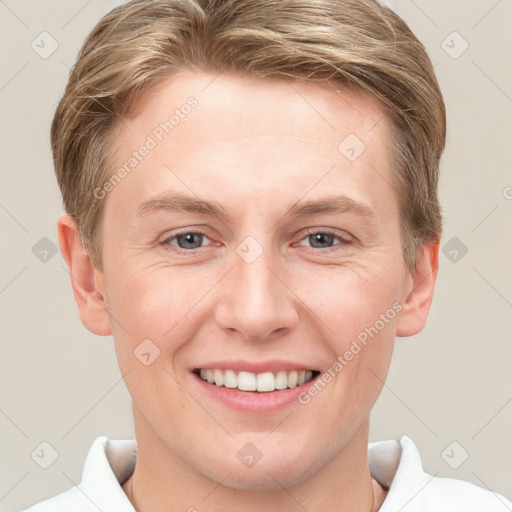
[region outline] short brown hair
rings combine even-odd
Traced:
[[[55,169],[66,211],[77,223],[81,240],[96,267],[101,269],[100,233],[103,202],[92,193],[113,173],[110,161],[114,130],[118,122],[130,114],[135,102],[147,91],[178,71],[187,70],[217,73],[229,70],[253,77],[271,76],[311,81],[332,80],[369,93],[378,98],[390,117],[394,129],[392,153],[394,177],[400,210],[403,255],[408,269],[414,270],[419,247],[439,240],[443,227],[437,191],[440,159],[444,149],[446,134],[446,116],[443,98],[429,57],[424,47],[400,17],[374,0],[133,0],[114,9],[102,18],[85,40],[52,123],[51,140]]]

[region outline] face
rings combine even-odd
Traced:
[[[397,196],[392,184],[388,138],[391,127],[378,103],[369,96],[321,84],[268,79],[253,80],[227,74],[217,76],[183,73],[172,77],[139,104],[136,115],[121,125],[116,141],[114,169],[130,169],[122,179],[106,187],[102,233],[103,273],[96,272],[106,304],[120,367],[133,400],[137,435],[176,455],[206,477],[227,485],[245,489],[276,489],[301,482],[329,463],[361,430],[386,378],[403,303],[410,291],[411,278],[402,259]],[[222,386],[201,379],[215,378]]]

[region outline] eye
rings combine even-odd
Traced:
[[[336,239],[340,242],[334,245],[346,246],[353,243],[353,241],[338,234],[331,231],[325,230],[314,230],[306,233],[306,237],[301,240],[307,240],[311,243],[313,248],[318,249],[329,249],[333,247],[333,243]]]
[[[170,247],[172,251],[183,254],[193,252],[203,246],[203,242],[205,238],[208,239],[207,234],[201,231],[188,231],[176,234],[175,234],[162,241],[163,246]],[[176,239],[177,244],[172,243]]]
[[[193,253],[206,245],[202,242],[209,239],[208,235],[202,231],[199,230],[195,231],[187,231],[173,235],[163,240],[161,244],[168,249],[179,254],[188,254]],[[328,230],[311,230],[305,234],[301,241],[308,240],[313,249],[335,250],[337,246],[348,246],[354,242],[350,239]]]

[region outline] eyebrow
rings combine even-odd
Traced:
[[[145,216],[153,212],[161,210],[170,211],[182,211],[207,215],[219,218],[225,221],[229,221],[230,217],[227,211],[223,205],[216,201],[209,201],[182,194],[175,194],[173,195],[165,195],[150,199],[141,203],[137,210],[138,216]],[[345,195],[337,195],[335,196],[329,196],[318,200],[300,201],[294,204],[285,215],[285,217],[294,217],[299,218],[316,215],[330,213],[344,214],[345,213],[354,213],[372,222],[377,221],[377,216],[373,209]]]

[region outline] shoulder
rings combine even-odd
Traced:
[[[82,492],[76,487],[74,487],[52,497],[48,498],[20,511],[21,512],[90,512],[94,511],[97,512],[97,508],[90,502],[86,498]]]
[[[512,512],[512,501],[502,495],[469,482],[453,478],[426,475],[428,479],[425,485],[425,491],[422,499],[425,504],[425,509],[429,510],[457,512],[480,512],[485,510],[487,512]]]
[[[136,459],[136,440],[112,440],[105,436],[101,436],[96,438],[89,450],[83,469],[81,482],[73,487],[56,495],[39,502],[19,512],[96,512],[100,511],[119,512],[125,512],[134,510],[121,485],[133,471]]]
[[[404,435],[399,441],[384,441],[373,444],[371,450],[374,467],[374,475],[389,487],[388,494],[379,512],[395,512],[399,510],[406,512],[512,512],[512,501],[503,495],[463,480],[428,474],[423,469],[420,454],[415,444],[409,437]]]

